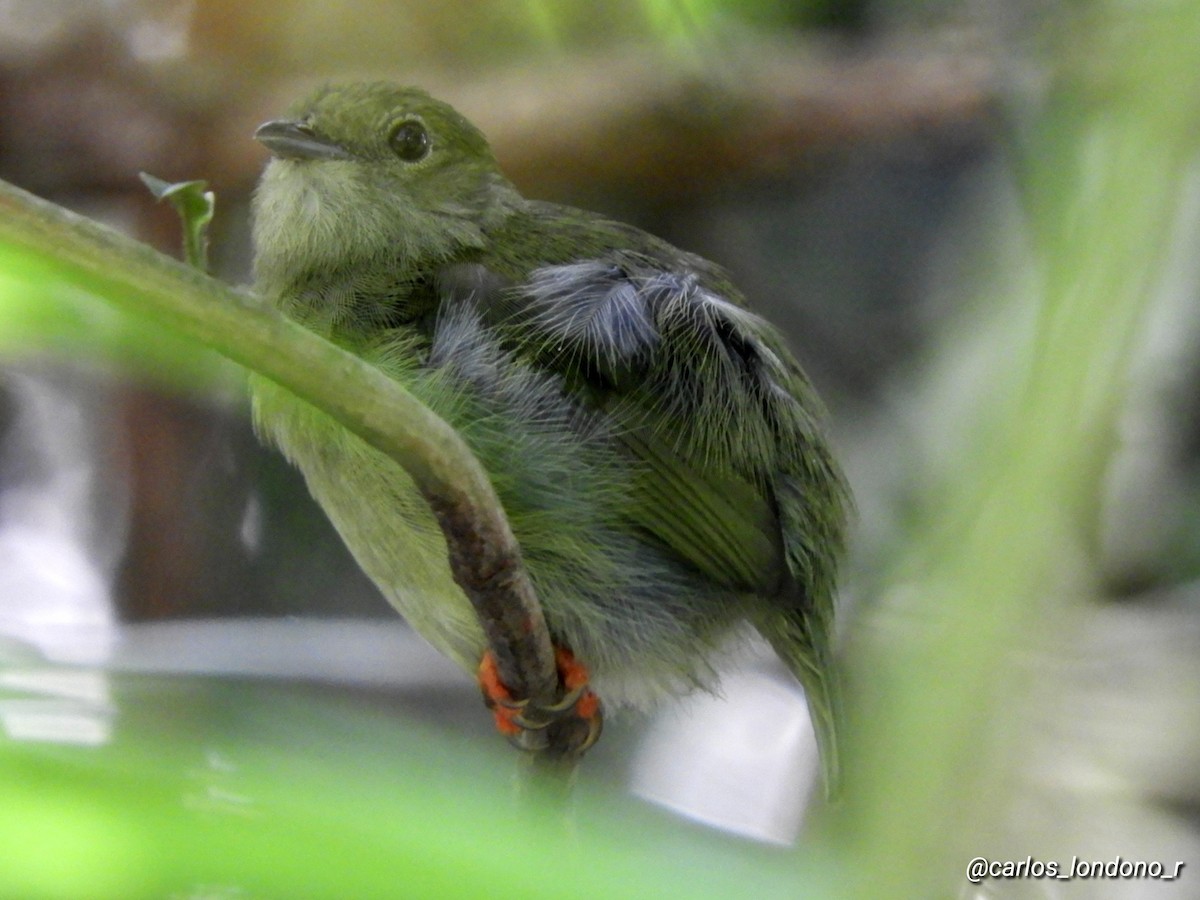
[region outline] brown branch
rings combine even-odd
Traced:
[[[820,152],[854,143],[986,122],[996,107],[995,67],[982,55],[931,43],[918,45],[910,38],[859,47],[811,38],[792,42],[761,41],[733,47],[701,73],[664,64],[652,51],[580,61],[553,71],[528,69],[464,85],[430,86],[451,100],[487,134],[506,172],[518,186],[540,196],[577,191],[580,184],[665,200],[694,197],[737,178],[771,178],[801,169]]]

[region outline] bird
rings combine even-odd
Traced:
[[[753,311],[722,268],[633,226],[584,210],[525,198],[504,175],[484,135],[455,109],[420,89],[380,81],[324,85],[254,133],[271,156],[253,196],[254,289],[287,316],[394,378],[459,432],[492,480],[544,612],[564,680],[589,686],[569,695],[591,717],[599,695],[607,708],[649,708],[669,697],[718,685],[720,649],[747,623],[763,636],[805,689],[827,788],[839,780],[838,695],[834,648],[835,583],[845,546],[851,492],[829,442],[825,408],[779,330]],[[252,381],[253,415],[258,434],[294,463],[361,568],[418,633],[484,683],[502,731],[514,727],[475,612],[451,575],[444,537],[413,481],[400,466],[329,417],[267,378]]]

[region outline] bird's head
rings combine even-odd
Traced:
[[[299,266],[342,266],[391,256],[402,261],[451,255],[457,248],[483,245],[482,230],[517,200],[516,192],[502,175],[484,135],[455,110],[418,89],[378,82],[327,86],[293,106],[284,117],[264,123],[254,135],[273,155],[255,195],[255,234],[260,278],[274,269],[294,270]]]

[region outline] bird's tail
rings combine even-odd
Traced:
[[[760,630],[803,687],[817,743],[826,799],[833,799],[839,791],[842,776],[839,737],[842,723],[840,681],[824,635],[815,636],[789,616],[785,614],[760,626]]]

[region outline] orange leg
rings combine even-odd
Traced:
[[[486,651],[483,656],[478,669],[478,678],[486,704],[493,712],[497,729],[500,733],[510,737],[521,733],[521,726],[515,722],[521,711],[522,705],[513,700],[511,693],[500,679],[495,659],[491,651]]]
[[[555,647],[556,667],[565,693],[562,702],[552,707],[532,707],[528,701],[516,701],[507,686],[501,681],[493,654],[489,651],[484,654],[478,670],[478,678],[487,706],[492,710],[498,732],[511,738],[519,736],[522,732],[541,729],[568,718],[578,718],[588,723],[590,735],[581,750],[591,745],[599,734],[601,722],[599,698],[588,688],[589,675],[585,666],[566,648]]]
[[[566,648],[555,647],[556,663],[560,679],[569,697],[578,692],[578,696],[574,703],[574,712],[580,719],[591,720],[599,713],[599,698],[588,688],[589,674],[585,666]]]

